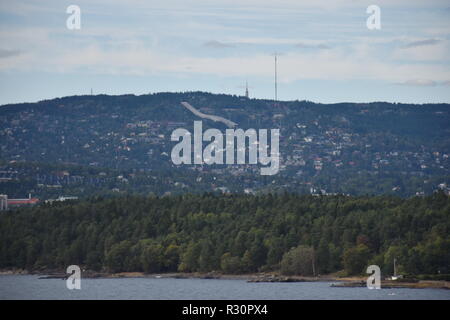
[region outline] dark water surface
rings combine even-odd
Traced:
[[[400,299],[404,300],[425,299],[450,300],[450,290],[438,289],[392,289],[370,290],[366,288],[334,288],[330,287],[331,282],[266,283],[248,283],[243,280],[204,279],[142,278],[94,279],[81,279],[81,290],[67,290],[66,281],[59,279],[41,279],[35,275],[0,275],[0,299],[124,299],[204,299],[208,300],[223,299],[237,300],[242,299],[252,299],[256,300],[273,299],[277,300],[330,299],[346,300],[351,299],[374,299],[391,300]]]

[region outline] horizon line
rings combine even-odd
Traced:
[[[24,104],[31,104],[38,103],[60,99],[76,97],[84,97],[89,96],[93,97],[104,96],[114,97],[127,96],[136,96],[134,97],[147,96],[161,94],[188,94],[190,93],[216,95],[222,95],[251,100],[270,101],[279,103],[306,102],[323,105],[344,104],[363,104],[384,103],[400,105],[438,105],[442,104],[446,105],[450,105],[450,102],[426,102],[422,103],[416,102],[412,103],[404,102],[398,102],[378,100],[368,101],[347,101],[329,102],[327,103],[314,101],[305,99],[299,100],[300,99],[290,100],[277,100],[266,98],[249,98],[244,95],[227,93],[216,93],[208,91],[195,90],[189,91],[165,91],[151,92],[139,94],[133,93],[111,94],[104,93],[94,94],[87,93],[83,94],[78,94],[48,98],[40,100],[34,101],[12,102],[10,103],[0,104],[0,107],[10,106]]]

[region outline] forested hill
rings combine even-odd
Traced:
[[[26,268],[31,270],[64,269],[69,265],[76,264],[88,269],[116,272],[124,271],[163,272],[217,271],[227,273],[242,273],[260,271],[280,270],[286,274],[312,275],[312,258],[316,273],[322,274],[343,270],[343,274],[364,274],[366,267],[371,264],[379,265],[384,275],[392,274],[393,259],[396,258],[399,273],[407,275],[432,274],[443,276],[450,274],[450,198],[440,192],[431,196],[406,199],[393,197],[302,196],[289,194],[256,196],[236,195],[190,195],[163,197],[133,197],[97,199],[75,203],[61,203],[8,212],[0,214],[0,268]]]
[[[22,104],[0,106],[0,193],[7,193],[11,197],[23,197],[30,192],[43,199],[64,194],[77,195],[135,193],[147,194],[151,192],[156,194],[215,191],[250,192],[286,190],[310,194],[339,193],[356,195],[371,194],[391,194],[401,196],[429,194],[438,189],[450,190],[450,106],[445,104],[410,105],[379,102],[357,103],[319,104],[306,101],[281,101],[274,104],[272,100],[249,99],[237,96],[191,92],[187,93],[161,93],[137,96],[133,95],[110,96],[106,95],[75,96]],[[169,156],[175,143],[169,140],[174,129],[181,127],[193,132],[193,122],[200,119],[180,104],[185,100],[204,114],[221,116],[238,124],[238,128],[280,129],[281,170],[276,176],[262,177],[256,165],[227,166],[186,165],[175,168]],[[224,132],[225,128],[222,123],[203,120],[203,130],[214,127]]]

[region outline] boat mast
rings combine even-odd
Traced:
[[[396,258],[394,258],[394,277],[396,277]]]
[[[314,278],[316,276],[315,269],[315,253],[313,248],[312,255],[312,264],[313,274]]]

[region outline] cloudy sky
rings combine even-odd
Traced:
[[[94,0],[14,1],[0,0],[0,104],[39,100],[70,95],[89,94],[92,87],[95,93],[113,94],[190,91],[195,90],[243,95],[247,80],[251,97],[274,98],[274,52],[278,52],[279,100],[309,100],[326,103],[348,101],[356,102],[379,101],[422,103],[435,102],[450,102],[450,2],[446,0],[306,0],[196,0],[146,0]],[[66,27],[67,7],[74,4],[81,8],[81,30],[70,30]],[[370,30],[366,27],[367,7],[374,4],[381,8],[381,30]]]

